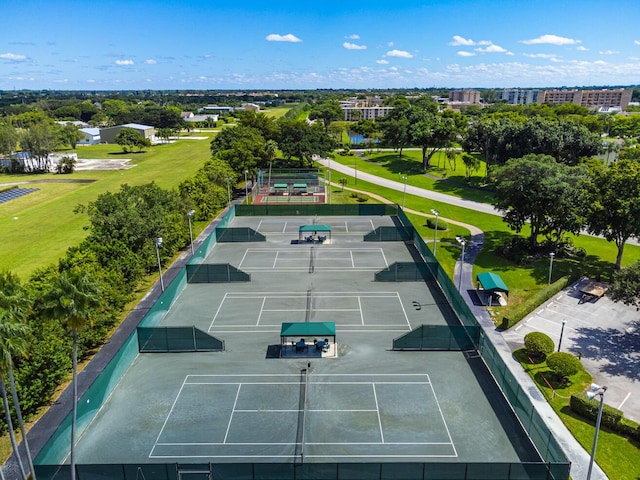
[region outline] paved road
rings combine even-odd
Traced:
[[[481,212],[501,216],[501,213],[492,206],[479,202],[463,199],[446,194],[440,193],[409,185],[406,185],[406,193],[412,195],[445,203]],[[403,191],[405,187],[404,183],[376,176],[365,172],[357,171],[357,179],[399,191]],[[321,165],[329,167],[333,170],[355,177],[356,173],[355,169],[351,167],[343,165],[329,159],[316,159]]]

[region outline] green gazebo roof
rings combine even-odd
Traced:
[[[280,337],[285,337],[298,336],[302,337],[309,336],[336,336],[336,331],[335,322],[288,322],[282,324]]]
[[[476,278],[480,283],[484,290],[496,292],[509,292],[508,288],[502,279],[499,275],[492,272],[483,272],[485,273],[478,274]]]
[[[311,224],[313,225],[303,225],[299,227],[299,231],[300,233],[305,232],[331,232],[331,226],[329,225]]]

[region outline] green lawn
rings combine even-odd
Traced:
[[[118,190],[121,184],[137,185],[154,181],[163,188],[176,187],[180,182],[189,177],[209,158],[209,140],[180,140],[179,142],[154,146],[141,153],[122,154],[118,145],[99,145],[77,149],[80,158],[96,158],[113,159],[130,158],[135,167],[128,170],[102,171],[82,171],[67,175],[0,175],[0,184],[7,183],[48,179],[57,181],[92,180],[92,183],[40,183],[29,185],[40,190],[0,205],[0,242],[3,246],[3,253],[0,257],[0,269],[13,271],[24,280],[38,268],[48,265],[60,258],[69,247],[79,244],[86,235],[87,216],[72,213],[77,205],[86,204],[96,199],[101,193]]]
[[[594,422],[583,418],[575,414],[569,407],[569,399],[572,394],[584,392],[593,379],[587,371],[580,372],[569,379],[566,385],[558,385],[553,380],[553,376],[544,361],[533,365],[527,357],[523,349],[514,352],[514,355],[538,386],[549,403],[574,436],[587,452],[591,452],[595,430]],[[637,480],[640,476],[640,448],[630,440],[601,428],[596,453],[596,461],[606,473],[609,478],[619,480]],[[546,378],[554,390],[543,380]]]

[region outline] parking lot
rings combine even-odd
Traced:
[[[584,301],[581,289],[589,279],[582,280],[562,291],[529,315],[516,326],[504,332],[504,338],[514,349],[523,346],[525,334],[534,331],[544,332],[553,339],[557,349],[579,356],[584,366],[594,377],[594,382],[599,385],[608,387],[605,400],[608,405],[622,410],[627,418],[640,422],[640,312],[633,307],[614,302],[606,296],[590,301]]]

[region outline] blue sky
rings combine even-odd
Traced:
[[[3,2],[0,35],[0,89],[75,89],[106,90],[147,89],[304,89],[327,88],[510,88],[640,84],[640,0],[613,0],[608,2],[589,0],[481,0],[325,1],[158,0],[150,1],[131,0],[94,2],[62,0],[19,0]]]

